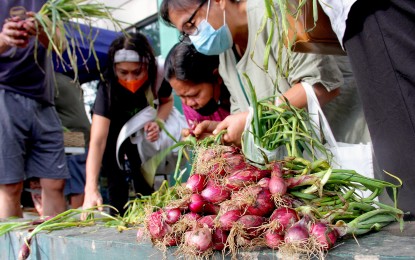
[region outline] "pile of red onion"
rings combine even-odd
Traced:
[[[285,181],[281,165],[276,162],[264,169],[258,168],[247,163],[238,149],[233,147],[220,146],[212,148],[206,148],[198,153],[197,163],[192,174],[184,185],[187,195],[181,198],[181,206],[167,207],[154,212],[147,217],[146,228],[153,242],[169,246],[178,246],[180,252],[194,256],[206,256],[217,250],[228,249],[232,252],[236,252],[240,249],[266,246],[273,249],[293,245],[297,246],[306,245],[322,250],[327,250],[334,245],[339,235],[337,231],[325,223],[312,219],[305,214],[296,210],[294,199],[286,194],[288,186]]]

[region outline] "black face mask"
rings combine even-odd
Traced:
[[[218,110],[219,106],[218,102],[212,97],[205,106],[204,106],[200,108],[195,110],[201,115],[204,116],[209,116],[211,115]]]

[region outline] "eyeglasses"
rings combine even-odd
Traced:
[[[189,40],[188,36],[195,35],[199,34],[198,33],[198,29],[197,27],[192,20],[193,20],[197,13],[201,8],[207,1],[208,0],[203,0],[190,17],[184,24],[183,23],[181,35],[179,36],[179,40],[182,41],[187,41]]]

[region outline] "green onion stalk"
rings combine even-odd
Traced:
[[[98,223],[104,223],[110,220],[115,220],[116,218],[104,212],[100,212],[95,210],[97,208],[92,208],[87,210],[75,209],[71,209],[54,216],[23,222],[19,226],[14,226],[13,230],[22,229],[28,229],[28,233],[24,238],[24,242],[19,252],[18,257],[19,260],[27,259],[29,257],[31,250],[30,248],[32,239],[39,233],[43,231],[51,231],[65,229],[75,227],[83,227],[95,225]],[[84,220],[80,220],[79,216],[82,214],[86,214],[90,216]],[[0,225],[0,229],[3,230],[1,234],[5,234],[3,228],[4,226]],[[13,229],[8,229],[7,232],[12,230]]]
[[[81,46],[88,46],[89,50],[88,57],[81,56],[84,63],[93,56],[96,61],[98,70],[100,70],[98,57],[94,48],[94,42],[97,36],[91,29],[89,33],[85,33],[77,22],[83,23],[90,27],[95,20],[100,19],[105,19],[110,21],[117,30],[122,30],[120,22],[112,17],[111,12],[115,9],[98,2],[93,2],[86,0],[48,0],[42,7],[40,11],[35,14],[35,18],[41,28],[45,33],[49,41],[48,49],[48,53],[55,52],[63,68],[70,67],[74,72],[76,80],[78,77],[77,58],[77,49]],[[64,60],[63,55],[66,50],[69,60],[69,64]],[[80,39],[73,37],[73,30],[80,34]]]
[[[315,129],[307,111],[293,106],[287,102],[278,106],[274,105],[275,96],[270,97],[262,100],[257,100],[257,98],[254,87],[247,74],[244,74],[250,89],[250,96],[251,106],[253,110],[252,129],[250,133],[253,135],[255,144],[261,148],[269,151],[273,151],[284,146],[288,156],[293,157],[302,158],[306,156],[315,160],[319,157],[323,156],[326,160],[330,161],[332,156],[317,136]],[[252,152],[247,149],[242,149],[245,154]],[[264,161],[268,161],[267,157]]]
[[[366,177],[353,170],[335,169],[329,167],[327,163],[323,161],[318,161],[310,162],[303,158],[292,158],[288,157],[281,161],[284,171],[284,179],[287,186],[287,193],[301,205],[295,209],[304,215],[311,215],[316,219],[320,219],[337,226],[346,234],[360,235],[375,230],[375,231],[392,222],[398,221],[403,229],[403,212],[397,208],[396,201],[396,194],[394,198],[395,205],[391,206],[377,201],[378,196],[387,189],[393,190],[395,195],[397,189],[402,185],[401,180],[391,174],[391,176],[396,178],[399,184],[395,184],[381,180]],[[362,191],[371,191],[366,197],[362,195]]]
[[[172,201],[177,199],[180,197],[177,189],[181,186],[181,179],[184,172],[183,170],[180,177],[175,177],[176,181],[174,185],[172,186],[169,185],[168,181],[164,180],[161,185],[159,189],[150,195],[146,196],[141,196],[138,198],[128,201],[124,208],[128,208],[127,209],[122,218],[122,222],[116,221],[108,222],[105,226],[117,226],[118,230],[123,229],[122,225],[126,228],[133,228],[145,224],[145,219],[148,215],[148,212],[152,212],[162,208],[168,205]]]

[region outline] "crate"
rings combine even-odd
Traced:
[[[85,143],[84,134],[83,132],[64,132],[64,146],[67,147],[85,147]]]

